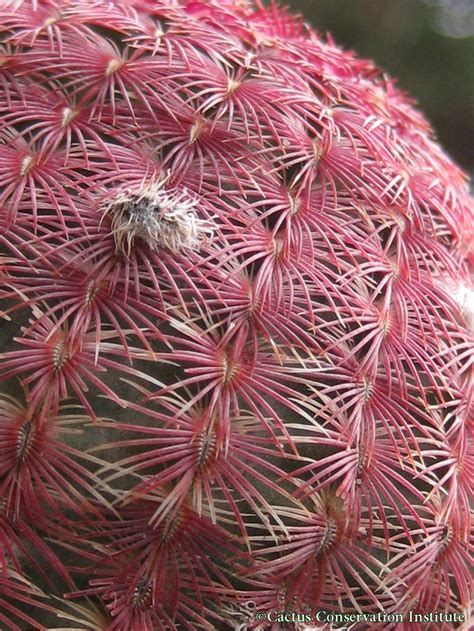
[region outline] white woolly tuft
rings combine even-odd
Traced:
[[[442,288],[450,295],[459,306],[462,314],[469,330],[474,333],[474,289],[471,287],[464,283],[455,283],[449,279],[445,284],[441,284]]]
[[[118,251],[129,256],[131,251],[132,245],[136,238],[141,238],[152,250],[165,249],[172,252],[176,252],[186,249],[198,250],[204,239],[208,239],[212,234],[212,229],[205,221],[198,218],[196,211],[197,201],[192,199],[186,190],[169,190],[164,187],[169,177],[145,184],[135,189],[125,189],[117,191],[102,207],[104,215],[110,214],[112,219],[112,230]]]
[[[473,333],[474,331],[474,290],[466,285],[462,284],[455,288],[453,296],[460,306],[465,319],[468,326]]]

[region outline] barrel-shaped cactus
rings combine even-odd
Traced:
[[[436,144],[430,126],[389,78],[277,7],[237,0],[3,0],[0,15],[0,627],[7,630],[68,628],[118,631],[335,628],[419,630],[468,628],[470,611],[470,500],[474,467],[471,442],[473,393],[472,281],[474,212],[465,176]]]

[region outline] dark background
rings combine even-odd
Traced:
[[[347,49],[355,50],[359,56],[374,59],[377,65],[398,79],[398,85],[417,99],[420,108],[431,122],[441,143],[451,156],[472,175],[474,175],[474,0],[280,0],[278,4],[290,6],[292,12],[300,13],[320,33],[330,32],[338,44]]]

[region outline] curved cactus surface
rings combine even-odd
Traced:
[[[7,630],[71,628],[116,631],[343,628],[408,631],[469,628],[471,543],[473,359],[473,207],[465,176],[437,144],[429,125],[392,79],[279,8],[241,0],[3,0],[0,13],[0,627]],[[415,613],[439,618],[410,620]]]

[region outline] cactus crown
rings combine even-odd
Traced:
[[[129,630],[306,628],[315,610],[369,615],[439,611],[469,618],[470,497],[474,463],[469,434],[473,402],[472,319],[473,208],[465,176],[439,148],[426,121],[388,77],[279,8],[238,0],[4,0],[0,9],[0,613],[1,628],[64,628]],[[301,619],[257,621],[259,612],[298,612]],[[370,629],[405,629],[404,624],[373,617]],[[442,629],[459,628],[457,622],[446,620]],[[328,629],[329,617],[317,622]]]

